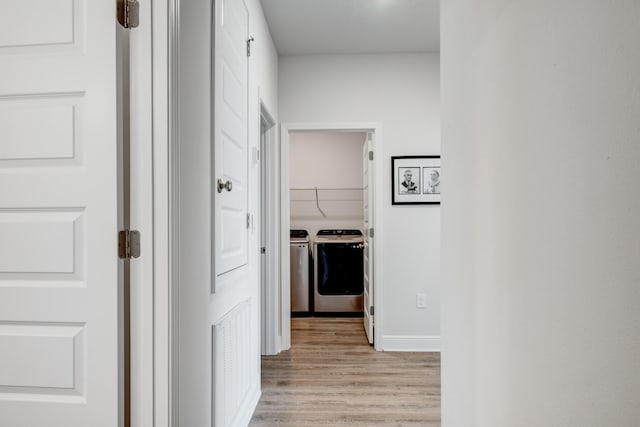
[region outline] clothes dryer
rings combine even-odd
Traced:
[[[363,313],[363,257],[364,239],[362,233],[358,230],[320,230],[315,237],[314,246],[314,312],[319,313]]]

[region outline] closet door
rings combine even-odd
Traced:
[[[249,29],[249,16],[246,4],[241,0],[216,0],[215,5],[214,46],[214,88],[213,92],[214,106],[214,180],[212,184],[214,205],[214,228],[215,276],[217,281],[226,273],[244,266],[248,263],[248,156],[248,67],[247,44]]]
[[[2,2],[0,15],[0,361],[0,426],[15,427],[111,427],[119,425],[119,354],[121,350],[118,331],[119,260],[117,254],[117,184],[116,19],[116,2],[104,0],[34,0]]]

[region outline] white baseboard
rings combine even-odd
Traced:
[[[252,389],[245,401],[236,419],[236,422],[232,424],[236,427],[247,427],[249,424],[254,413],[261,396],[261,390],[259,386]]]
[[[440,352],[440,336],[383,336],[383,340],[382,347],[383,351],[414,352]]]

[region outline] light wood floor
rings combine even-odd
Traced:
[[[250,426],[377,426],[440,426],[440,353],[415,353],[377,352],[367,343],[361,318],[292,318],[292,349],[275,356],[262,357],[262,396],[252,420]]]

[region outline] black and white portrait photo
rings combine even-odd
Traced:
[[[440,169],[433,167],[424,167],[423,170],[423,180],[424,184],[423,193],[426,194],[440,194]]]
[[[391,156],[392,178],[392,205],[439,205],[441,196],[440,177],[440,156],[432,155],[424,156]]]
[[[415,167],[413,168],[400,168],[398,176],[402,181],[400,182],[399,191],[402,194],[420,194],[420,179],[419,168]]]

